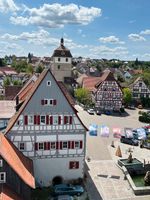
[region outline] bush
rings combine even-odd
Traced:
[[[142,122],[146,123],[150,123],[150,117],[144,116],[139,116],[139,121]]]
[[[120,112],[123,113],[125,112],[125,109],[124,108],[120,108]]]

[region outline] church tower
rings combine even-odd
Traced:
[[[62,37],[60,41],[60,46],[56,49],[55,49],[53,54],[52,57],[51,71],[52,73],[55,77],[57,81],[67,82],[71,81],[72,77],[72,56],[70,50],[65,47],[64,44],[64,40]]]

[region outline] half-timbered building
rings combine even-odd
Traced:
[[[98,110],[110,110],[119,111],[122,106],[122,100],[123,96],[121,88],[117,81],[115,79],[112,72],[109,70],[105,70],[102,75],[103,76],[97,77],[92,77],[84,78],[83,81],[83,87],[89,89],[91,93],[92,97],[93,100],[95,104],[95,108]]]
[[[82,178],[84,174],[85,143],[85,138],[86,128],[78,117],[77,112],[74,108],[64,90],[61,84],[56,81],[55,77],[51,73],[50,69],[49,69],[42,72],[42,73],[35,83],[29,95],[27,96],[25,101],[16,114],[12,118],[7,128],[6,133],[7,136],[22,153],[33,160],[34,170],[35,179],[37,184],[43,186],[48,186],[54,181],[70,180],[75,179]]]
[[[2,134],[0,132],[0,199],[3,200],[11,199],[20,200],[29,200],[31,196],[31,188],[35,188],[35,181],[33,173],[33,161],[23,155],[13,144],[13,143]]]
[[[130,84],[131,92],[132,90],[132,95],[133,99],[138,100],[141,98],[150,98],[150,90],[144,82],[142,78],[140,77],[138,77],[134,82],[131,86]]]

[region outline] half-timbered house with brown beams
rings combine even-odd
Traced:
[[[33,86],[30,93],[22,105],[19,110],[12,118],[9,123],[5,134],[22,153],[26,156],[33,160],[34,172],[36,183],[41,186],[47,186],[54,182],[68,181],[74,179],[83,178],[84,172],[85,146],[86,133],[87,129],[86,128],[78,117],[77,112],[70,101],[68,96],[63,88],[62,83],[58,83],[55,78],[51,73],[50,69],[43,71]]]
[[[120,86],[116,80],[115,79],[112,72],[109,70],[105,70],[102,75],[103,76],[97,77],[88,77],[83,79],[83,88],[87,88],[91,93],[93,101],[95,104],[95,108],[98,110],[106,110],[119,111],[122,106],[122,102],[123,94]]]
[[[31,188],[35,188],[35,181],[33,171],[33,161],[30,159],[24,156],[15,146],[12,142],[1,133],[0,134],[0,199],[3,200],[30,200],[31,198]]]

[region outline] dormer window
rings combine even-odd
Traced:
[[[51,81],[47,81],[47,86],[51,86]]]

